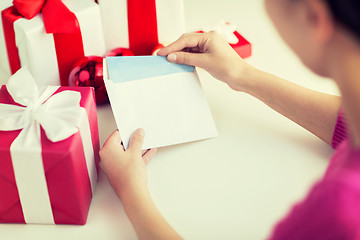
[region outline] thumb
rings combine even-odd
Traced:
[[[145,134],[145,130],[140,128],[136,130],[131,137],[129,144],[129,150],[141,152],[142,147]]]
[[[206,54],[200,53],[179,52],[178,52],[173,52],[175,53],[171,53],[167,56],[167,60],[170,62],[176,63],[178,64],[182,64],[200,67],[202,68],[206,68],[207,62],[207,58]]]

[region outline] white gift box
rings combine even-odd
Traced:
[[[102,16],[102,20],[107,51],[120,47],[129,48],[130,46],[129,42],[128,21],[128,2],[132,0],[98,0],[100,7]],[[166,44],[174,41],[178,38],[185,32],[184,9],[183,0],[154,0],[156,4],[156,11],[158,39],[160,44]],[[145,33],[143,38],[146,38]]]
[[[6,49],[5,40],[3,36],[3,31],[2,18],[0,17],[0,64],[0,86],[5,84],[7,80],[11,75],[9,66],[8,62],[8,58]],[[11,6],[12,4],[12,0],[1,0],[0,3],[0,12],[5,9]]]
[[[27,66],[27,67],[36,80],[38,85],[60,85],[60,78],[55,46],[53,34],[47,34],[45,30],[42,15],[39,14],[30,20],[23,18],[19,19],[14,22],[14,28],[16,41],[16,45],[18,50],[21,66]],[[95,55],[98,56],[103,56],[106,52],[104,40],[99,6],[94,2],[79,0],[63,0],[63,3],[67,6],[70,11],[74,13],[78,20],[80,27],[85,56]],[[10,68],[5,44],[3,31],[0,31],[0,37],[1,41],[0,68],[6,73],[10,74]],[[74,59],[75,63],[78,59]]]

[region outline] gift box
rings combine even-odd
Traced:
[[[184,11],[183,0],[97,0],[100,6],[106,46],[108,51],[119,47],[128,48],[136,55],[151,55],[155,47],[160,43],[164,44],[172,42],[181,36],[185,32]]]
[[[10,74],[6,72],[5,71],[0,69],[0,86],[6,83],[7,79],[8,79]]]
[[[103,56],[106,52],[104,40],[99,6],[94,2],[90,1],[70,0],[60,0],[44,1],[44,3],[34,0],[26,1],[14,0],[14,6],[2,10],[2,25],[3,31],[0,32],[0,39],[4,39],[6,48],[6,57],[1,57],[0,67],[13,74],[22,66],[27,66],[39,85],[68,85],[68,77],[74,63],[83,57],[92,55]],[[41,6],[36,6],[40,2]]]
[[[200,32],[204,32],[215,31],[221,35],[238,54],[240,57],[245,58],[250,57],[252,53],[252,48],[250,42],[243,37],[237,30],[236,26],[222,20],[216,24],[210,27],[206,28],[202,31],[197,31]]]
[[[6,86],[2,86],[0,92],[0,223],[9,223],[64,224],[86,224],[87,217],[96,182],[99,157],[99,141],[96,108],[93,88],[85,88],[50,86],[38,88],[25,66],[9,79]]]
[[[0,37],[0,86],[4,85],[11,75],[9,66],[8,65],[8,59],[6,49],[5,39],[2,37]],[[12,5],[12,0],[4,0],[0,1],[0,12],[1,12]],[[3,34],[2,18],[0,16],[0,34]]]

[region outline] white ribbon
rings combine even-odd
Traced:
[[[207,28],[203,31],[207,32],[210,31],[215,31],[221,35],[227,42],[231,44],[235,44],[239,42],[239,39],[235,36],[234,32],[236,31],[236,26],[226,22],[222,20],[215,25],[209,28]]]
[[[89,121],[85,109],[80,106],[81,93],[73,91],[63,91],[53,95],[59,87],[55,86],[49,86],[40,91],[38,89],[33,78],[25,66],[15,74],[10,78],[6,86],[9,93],[12,97],[14,101],[23,106],[0,104],[0,130],[4,131],[21,130],[20,133],[10,146],[10,150],[14,173],[24,217],[26,223],[37,223],[54,224],[54,220],[51,207],[41,152],[41,126],[44,130],[48,139],[53,142],[63,141],[79,131],[82,139],[92,190],[96,181],[96,173]]]

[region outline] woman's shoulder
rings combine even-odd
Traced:
[[[301,202],[294,206],[285,218],[276,225],[271,239],[356,239],[360,239],[360,185],[351,183],[355,176],[351,174],[345,177],[335,178],[325,178],[316,184],[310,191],[306,198]],[[360,173],[356,180],[359,182]]]

